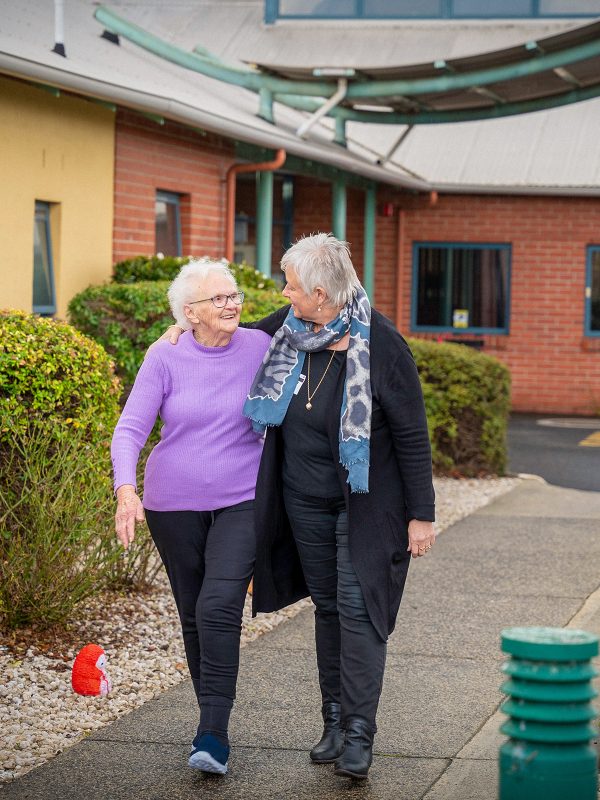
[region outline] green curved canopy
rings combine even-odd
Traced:
[[[398,67],[366,68],[349,65],[343,69],[285,67],[277,64],[258,64],[248,68],[226,64],[202,46],[189,53],[125,20],[106,7],[100,6],[95,13],[96,19],[110,32],[124,37],[160,57],[209,77],[251,90],[259,95],[259,115],[273,122],[273,100],[299,110],[315,112],[340,89],[340,78],[346,82],[345,95],[325,113],[335,119],[338,127],[336,141],[343,143],[343,127],[346,121],[407,125],[448,123],[495,118],[557,107],[600,96],[600,21],[553,36],[501,50],[469,57]]]

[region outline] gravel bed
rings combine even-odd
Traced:
[[[24,644],[24,636],[0,639],[0,782],[8,781],[43,763],[88,734],[136,708],[185,678],[187,670],[176,609],[166,580],[162,575],[151,593],[136,595],[106,595],[87,604],[79,613],[79,622],[74,622],[59,636],[31,632],[31,639]],[[458,480],[436,478],[438,532],[516,486],[520,480],[516,478]],[[89,641],[100,644],[107,653],[107,670],[114,688],[106,698],[79,696],[72,691],[70,681],[71,666],[78,650]],[[312,604],[306,599],[274,614],[264,614],[252,620],[250,613],[250,598],[247,598],[243,621],[242,647]]]

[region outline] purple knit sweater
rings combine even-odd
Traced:
[[[167,342],[160,342],[149,351],[138,373],[132,390],[115,429],[111,447],[116,489],[123,484],[136,485],[136,467],[140,452],[159,414],[163,424],[160,441],[151,452],[146,465],[143,502],[144,507],[154,511],[212,510],[229,506],[254,498],[257,473],[262,450],[262,437],[253,432],[250,421],[242,415],[242,407],[255,374],[270,344],[270,337],[261,331],[238,328],[227,347],[206,347],[195,341],[192,331],[183,332],[176,347]]]

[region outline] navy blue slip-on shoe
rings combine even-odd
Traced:
[[[207,732],[196,737],[192,744],[192,751],[189,758],[188,763],[190,767],[209,773],[224,774],[227,772],[227,764],[230,751],[230,747],[222,743],[212,735]]]

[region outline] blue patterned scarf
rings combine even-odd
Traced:
[[[251,387],[243,409],[244,415],[252,420],[255,431],[264,431],[267,426],[281,425],[298,382],[307,352],[321,351],[343,338],[349,331],[350,337],[347,358],[345,388],[341,411],[339,439],[340,462],[348,471],[348,481],[352,492],[368,492],[369,458],[372,400],[371,396],[369,343],[370,337],[371,306],[365,291],[360,287],[354,299],[344,307],[336,318],[316,333],[312,331],[312,325],[296,318],[291,308],[281,328],[275,334]]]

